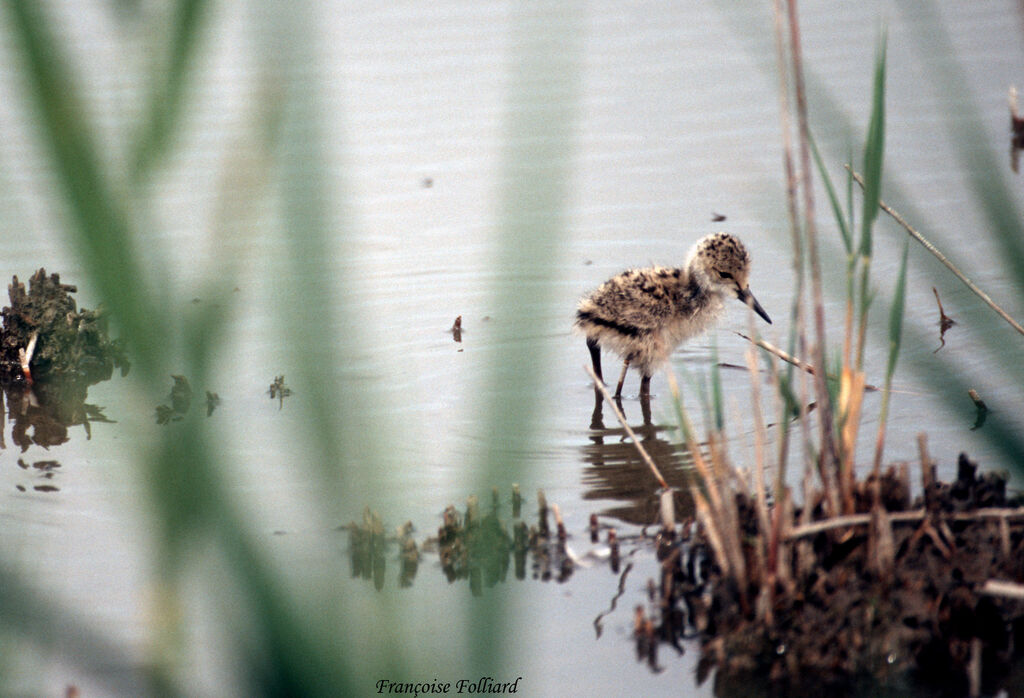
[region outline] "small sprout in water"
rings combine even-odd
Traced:
[[[985,423],[989,409],[984,401],[976,390],[972,388],[967,391],[976,408],[976,418],[975,423],[971,428],[972,431],[981,428]]]
[[[179,375],[171,375],[174,381],[174,385],[171,389],[170,396],[171,407],[175,413],[183,415],[187,413],[190,407],[192,396],[192,389],[186,377]]]
[[[207,417],[211,416],[215,409],[220,404],[221,400],[218,394],[206,390],[206,395]]]
[[[936,288],[933,286],[933,292],[935,296],[940,314],[939,324],[940,330],[940,345],[932,353],[936,353],[945,346],[944,336],[946,331],[956,324],[955,320],[946,315]]]
[[[269,386],[269,392],[271,399],[279,399],[279,409],[283,408],[283,400],[292,393],[291,389],[284,385],[284,375],[275,376],[274,382]]]

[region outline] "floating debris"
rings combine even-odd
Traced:
[[[192,395],[192,389],[187,378],[181,375],[171,375],[174,384],[170,392],[170,397],[171,407],[175,413],[183,415],[187,413],[191,405]]]
[[[986,420],[989,409],[976,390],[972,388],[968,390],[968,394],[975,406],[976,410],[976,417],[975,422],[971,429],[973,431],[982,427]]]
[[[55,460],[43,460],[35,461],[30,465],[21,458],[17,460],[18,467],[26,471],[33,470],[45,480],[52,480],[61,466],[60,462]],[[34,491],[45,492],[55,492],[60,490],[56,486],[49,484],[40,484],[33,487]],[[25,492],[26,488],[20,485],[15,485],[20,492]]]
[[[449,331],[452,333],[454,341],[458,343],[462,343],[462,315],[458,315],[455,319],[453,324]]]
[[[283,404],[284,398],[289,396],[292,394],[292,390],[284,384],[284,375],[275,376],[274,382],[269,387],[269,394],[271,399],[279,399],[279,410],[283,408]]]
[[[169,404],[162,404],[155,407],[156,423],[162,425],[182,420],[191,409],[193,398],[193,390],[186,376],[176,374],[171,376],[174,382],[169,395]],[[206,416],[210,417],[220,403],[220,399],[218,395],[209,391],[205,391]]]
[[[220,405],[221,399],[217,393],[206,391],[206,413],[207,417],[211,416],[215,409]]]
[[[720,214],[713,211],[711,219],[712,222],[720,222],[725,221],[727,217],[723,214]]]
[[[61,464],[55,460],[43,460],[41,461],[35,461],[32,465],[33,468],[41,472],[48,477],[52,475],[56,469],[61,467]],[[19,458],[19,465],[24,468],[23,461]]]
[[[156,423],[159,425],[163,425],[167,424],[173,420],[180,420],[182,416],[176,416],[174,410],[170,407],[166,405],[158,405],[155,409],[155,413]]]
[[[1024,118],[1019,114],[1018,109],[1017,90],[1015,86],[1009,87],[1009,98],[1011,137],[1011,144],[1010,148],[1011,156],[1011,168],[1014,173],[1019,173],[1019,153],[1024,147]]]

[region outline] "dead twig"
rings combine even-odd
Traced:
[[[990,579],[985,582],[981,588],[980,592],[987,595],[996,596],[1018,600],[1024,600],[1024,584],[1021,584],[1007,581],[995,580]]]
[[[921,244],[941,262],[976,295],[1017,331],[1024,336],[1024,327],[1016,321],[990,298],[987,294],[978,287],[951,262],[931,243],[926,239],[915,229],[897,212],[880,199],[879,207],[888,214],[905,229],[907,233]],[[864,187],[864,181],[860,174],[847,165],[847,169],[862,188]]]
[[[760,338],[754,339],[736,330],[735,334],[770,353],[783,361],[795,366],[811,375],[815,375],[816,371],[815,367],[803,360],[793,356],[772,344]],[[878,391],[878,387],[871,384],[864,383],[863,390],[870,392]],[[828,375],[828,379],[834,379],[834,376]]]
[[[812,536],[822,532],[843,528],[869,525],[871,521],[871,514],[851,514],[796,526],[789,530],[785,536],[786,541]],[[950,518],[956,521],[977,521],[987,519],[1024,519],[1024,507],[1017,508],[993,508],[980,510],[972,512],[962,512],[951,514]],[[926,509],[913,510],[889,513],[889,519],[893,524],[902,523],[915,523],[924,519],[928,514]]]

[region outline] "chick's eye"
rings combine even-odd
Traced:
[[[724,271],[719,271],[718,273],[720,277],[720,278],[728,280],[730,280],[734,278],[732,274],[728,272]]]

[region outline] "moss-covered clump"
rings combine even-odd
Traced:
[[[30,279],[28,288],[15,276],[9,286],[10,306],[3,308],[0,335],[0,381],[5,387],[30,381],[41,382],[71,381],[87,386],[110,378],[114,368],[120,368],[123,374],[127,372],[129,365],[121,342],[109,339],[106,319],[102,312],[78,308],[71,294],[77,291],[75,286],[61,283],[58,274],[47,275],[41,267]],[[30,376],[24,371],[22,358],[27,351]]]

